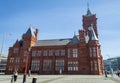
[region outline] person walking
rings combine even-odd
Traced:
[[[118,77],[120,77],[120,70],[118,70],[117,73]]]
[[[110,70],[111,77],[113,77],[113,69],[111,67]]]
[[[106,79],[108,76],[107,75],[107,71],[105,69],[105,75]]]
[[[61,68],[59,72],[61,76],[62,73],[62,69]]]
[[[31,72],[31,70],[28,71],[28,75],[30,78]]]
[[[14,73],[11,77],[11,83],[14,83]]]
[[[14,83],[16,83],[18,75],[17,69],[16,71],[15,69],[14,76]]]

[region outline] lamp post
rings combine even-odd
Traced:
[[[28,59],[29,53],[29,49],[27,47],[26,54],[26,61],[24,69],[23,82],[24,83],[26,83],[26,78],[28,66]]]
[[[2,56],[3,48],[4,48],[5,38],[6,35],[12,35],[10,33],[8,34],[4,33],[2,42],[0,54],[0,58]]]
[[[1,50],[0,55],[1,58],[2,54],[2,53],[4,45],[5,38],[5,34],[4,34],[2,42]]]
[[[110,69],[110,73],[112,77],[113,75],[113,70],[111,66],[111,62],[110,58],[111,60],[110,55],[106,55],[109,57],[110,65],[109,63]]]

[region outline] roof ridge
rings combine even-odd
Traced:
[[[59,39],[48,39],[44,40],[46,39],[40,40],[37,41],[45,41],[56,40],[62,40],[71,39],[73,38],[63,38]]]

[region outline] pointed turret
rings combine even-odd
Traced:
[[[68,44],[79,44],[79,41],[77,36],[74,32],[74,35],[72,39]]]
[[[25,35],[30,36],[31,36],[35,37],[36,35],[35,34],[35,30],[31,27],[33,26],[30,26],[26,33],[25,34]]]
[[[15,45],[14,43],[13,47],[19,47],[20,45],[18,40],[16,40]]]
[[[89,29],[89,36],[90,40],[98,40],[98,39],[94,31],[93,26],[92,24],[88,29]]]
[[[30,24],[30,26],[26,33],[24,34],[23,34],[22,38],[24,46],[23,44],[24,47],[29,47],[33,46],[36,41],[37,41],[38,37],[38,30],[37,28],[35,32],[35,28],[34,30],[33,28]]]
[[[87,4],[87,12],[86,16],[91,16],[92,14],[89,8],[89,4]]]

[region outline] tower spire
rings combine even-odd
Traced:
[[[87,1],[87,11],[89,8],[89,3]]]
[[[89,3],[87,1],[87,14],[85,15],[89,16],[92,15],[92,14],[89,8]]]

